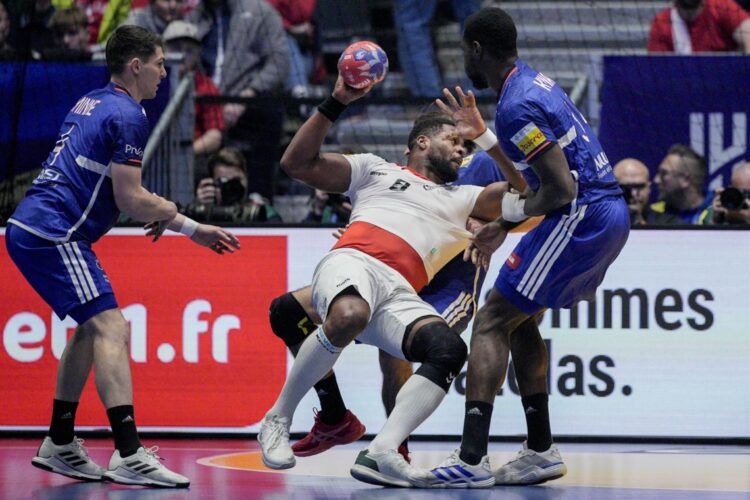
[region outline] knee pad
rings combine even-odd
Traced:
[[[317,327],[312,320],[306,313],[304,309],[291,293],[286,293],[274,299],[271,304],[269,310],[269,317],[272,329],[275,335],[284,341],[287,346],[292,346],[302,343],[310,333],[315,331]]]
[[[466,361],[468,350],[464,341],[445,322],[433,322],[422,327],[415,333],[411,343],[410,356],[413,360],[423,363],[415,373],[427,378],[442,388],[447,391],[452,381],[458,374]]]

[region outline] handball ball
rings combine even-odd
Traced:
[[[386,54],[382,48],[373,42],[367,41],[361,41],[352,44],[345,49],[338,62],[338,69],[345,83],[350,86],[357,89],[361,89],[378,82],[385,78],[388,68],[388,59]]]

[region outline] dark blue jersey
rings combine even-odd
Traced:
[[[43,165],[43,169],[11,217],[10,222],[42,238],[57,242],[82,241],[95,242],[111,228],[117,220],[120,212],[115,203],[111,175],[111,163],[118,163],[140,168],[149,132],[149,125],[143,108],[121,87],[111,83],[105,87],[91,92],[79,100],[66,117],[61,128],[59,140]]]
[[[515,66],[507,77],[499,96],[495,124],[500,146],[523,175],[531,188],[536,191],[539,186],[539,179],[530,166],[536,156],[556,144],[560,145],[570,169],[577,180],[577,204],[591,203],[608,196],[621,194],[613,169],[597,138],[584,118],[564,91],[552,80],[517,59]]]

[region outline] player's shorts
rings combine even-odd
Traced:
[[[368,303],[371,312],[369,324],[357,338],[359,342],[375,346],[400,359],[406,359],[403,349],[403,344],[407,327],[418,319],[428,316],[440,316],[434,308],[419,297],[411,286],[401,274],[376,259],[354,249],[343,248],[330,251],[319,263],[314,273],[312,284],[312,303],[320,316],[325,322],[329,305],[341,292],[350,287],[354,287],[362,298]]]
[[[483,269],[476,267],[472,262],[463,262],[463,253],[460,253],[438,272],[430,283],[420,291],[419,296],[426,302],[433,306],[446,321],[453,330],[460,334],[465,330],[473,318],[476,308],[476,298],[483,284],[486,273]]]
[[[568,308],[581,300],[592,299],[608,268],[619,254],[629,236],[630,220],[627,206],[621,196],[611,196],[590,204],[572,206],[570,212],[546,217],[536,228],[523,237],[501,269],[494,287],[507,299],[525,313],[532,315],[544,308]]]
[[[7,249],[11,258],[32,287],[61,319],[68,315],[81,325],[94,316],[104,311],[117,308],[117,302],[107,276],[98,261],[89,242],[79,241],[60,244],[40,238],[12,224],[8,224],[5,235]]]

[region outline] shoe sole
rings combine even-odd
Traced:
[[[266,460],[265,456],[262,456],[262,461],[265,466],[271,469],[278,470],[283,470],[293,468],[296,464],[296,460],[293,460],[292,462],[284,464],[275,464]]]
[[[356,441],[363,437],[366,431],[366,427],[362,426],[359,432],[342,440],[316,447],[310,450],[297,451],[292,445],[292,449],[295,456],[306,457],[317,455],[335,446],[348,444]]]
[[[103,476],[94,476],[85,474],[69,467],[57,459],[61,466],[50,464],[47,459],[40,457],[35,457],[31,460],[31,464],[35,467],[45,471],[55,473],[74,479],[87,482],[99,482],[103,480]]]
[[[530,480],[531,481],[517,482],[501,482],[495,481],[495,485],[500,486],[525,486],[536,485],[561,478],[567,473],[567,468],[563,463],[561,467],[557,467],[550,469],[556,471],[556,472],[548,476]]]
[[[356,464],[349,470],[352,477],[360,481],[370,484],[389,487],[394,487],[411,488],[412,484],[407,481],[389,477],[363,465]]]
[[[143,476],[129,477],[119,475],[111,471],[107,471],[102,477],[102,480],[125,485],[130,485],[149,486],[163,488],[188,488],[191,482],[183,483],[169,483],[146,478],[143,478]]]

